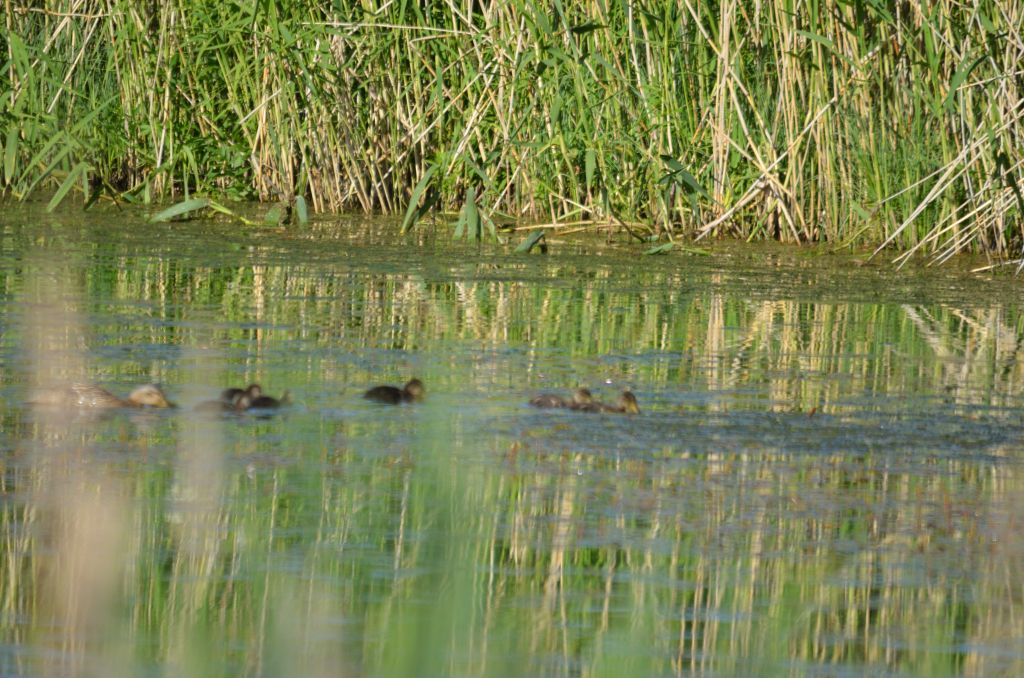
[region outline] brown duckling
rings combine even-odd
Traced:
[[[246,395],[251,399],[259,398],[262,394],[262,389],[260,385],[256,383],[252,383],[245,388],[241,389],[232,387],[224,390],[221,394],[221,400],[225,403],[232,405],[236,404],[238,400],[242,395]]]
[[[615,405],[610,405],[596,401],[594,401],[583,406],[575,408],[581,411],[588,412],[622,413],[631,414],[639,414],[640,412],[637,400],[635,396],[629,389],[623,391],[620,397]]]
[[[425,394],[425,387],[421,380],[414,378],[406,383],[402,389],[389,385],[383,385],[372,388],[365,392],[364,398],[387,404],[399,404],[405,402],[413,402],[422,400]]]
[[[579,388],[574,391],[572,398],[568,400],[557,395],[553,394],[542,394],[531,399],[528,403],[532,406],[540,408],[563,408],[580,409],[587,406],[593,402],[592,394],[587,388]]]
[[[195,411],[206,413],[238,413],[250,408],[252,406],[253,398],[247,390],[235,389],[228,389],[222,395],[227,394],[228,391],[237,391],[229,402],[223,399],[203,401],[195,406]]]
[[[249,398],[250,400],[248,407],[242,409],[276,409],[291,402],[290,393],[286,390],[279,399],[268,395],[263,395],[260,390],[258,396],[251,393],[243,394],[241,398]]]
[[[146,384],[133,389],[126,398],[121,398],[98,386],[83,384],[73,384],[66,387],[45,390],[38,393],[31,399],[30,404],[50,406],[105,409],[128,407],[137,408],[149,407],[160,408],[172,408],[176,406],[168,400],[162,390],[154,384]]]

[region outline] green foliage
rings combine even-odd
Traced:
[[[515,253],[530,253],[540,242],[541,246],[541,250],[543,253],[546,249],[543,243],[545,236],[544,230],[538,229],[529,234],[515,249]]]
[[[200,215],[207,209],[227,216],[249,226],[256,225],[256,223],[231,208],[206,198],[193,198],[179,202],[159,212],[151,217],[150,221],[155,223],[194,218]],[[286,205],[277,204],[266,213],[264,219],[264,225],[277,225],[283,222],[287,217]]]
[[[1013,186],[1022,184],[1020,88],[1021,28],[1001,1],[987,0],[968,12],[945,0],[918,12],[893,13],[886,2],[816,3],[798,11],[776,2],[745,9],[740,3],[549,3],[536,0],[416,3],[197,3],[189,1],[60,0],[32,13],[8,10],[0,88],[1,189],[18,200],[45,186],[66,200],[81,183],[85,194],[146,201],[179,199],[197,193],[292,204],[301,223],[311,209],[404,212],[403,232],[434,211],[465,213],[462,231],[479,237],[493,212],[612,223],[619,218],[682,234],[884,245],[943,256],[967,249],[1009,255],[1022,245],[1022,205]]]
[[[207,199],[190,199],[178,203],[161,211],[152,217],[150,221],[157,222],[171,221],[172,219],[204,209],[210,206],[210,201]]]
[[[653,255],[666,254],[672,250],[674,246],[674,242],[670,242],[655,246],[643,252],[644,255]]]

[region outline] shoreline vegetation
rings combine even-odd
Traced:
[[[1024,166],[1021,151],[1024,134],[1024,5],[998,0],[980,0],[969,8],[942,0],[929,6],[871,0],[814,4],[718,2],[698,3],[486,1],[317,3],[198,3],[185,0],[53,0],[42,4],[13,2],[5,4],[0,83],[0,194],[15,201],[49,191],[51,209],[67,199],[186,203],[199,197],[214,209],[233,199],[277,203],[276,220],[317,210],[404,213],[403,229],[440,212],[458,235],[480,237],[507,223],[540,223],[620,228],[638,239],[668,242],[721,236],[887,249],[901,262],[919,253],[939,262],[964,251],[1023,264]]]

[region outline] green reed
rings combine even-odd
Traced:
[[[317,210],[409,211],[410,223],[436,210],[504,221],[525,219],[606,224],[616,229],[621,220],[669,237],[723,234],[848,246],[879,245],[944,257],[966,250],[1013,256],[1021,245],[1022,194],[1020,80],[1014,75],[1022,59],[1021,8],[1013,1],[985,0],[966,9],[947,0],[924,9],[865,0],[843,4],[775,2],[749,7],[735,0],[712,3],[483,1],[320,3],[206,3],[166,0],[141,5],[127,0],[54,0],[39,7],[17,2],[4,5],[0,184],[7,195],[23,199],[44,188],[54,192],[51,207],[78,190],[92,199],[166,200],[197,193],[290,202],[302,196]]]

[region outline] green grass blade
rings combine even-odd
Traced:
[[[466,200],[464,207],[464,213],[466,221],[467,235],[471,236],[476,240],[482,239],[482,227],[479,209],[476,203],[476,188],[471,186],[468,190]]]
[[[655,246],[643,252],[644,255],[661,255],[666,254],[671,251],[674,247],[676,243],[670,242]]]
[[[529,234],[515,249],[515,253],[528,253],[539,243],[545,238],[545,231],[541,229],[538,229]]]
[[[981,55],[968,65],[966,57],[962,62],[961,67],[954,75],[949,85],[949,91],[944,102],[944,106],[948,111],[953,112],[955,108],[953,102],[955,96],[972,71],[987,57]]]
[[[433,176],[437,169],[438,165],[433,164],[428,167],[423,176],[414,188],[410,197],[407,210],[401,226],[400,232],[404,234],[412,227],[421,215],[417,208],[424,192],[428,187]]]
[[[13,182],[15,174],[15,166],[18,149],[19,133],[17,125],[12,125],[8,129],[6,135],[4,153],[4,181],[5,185],[9,185]]]
[[[185,200],[174,205],[158,213],[151,218],[151,222],[167,222],[177,217],[201,210],[211,206],[211,201],[203,198]]]
[[[295,213],[297,221],[300,225],[304,225],[308,224],[309,219],[307,202],[302,194],[295,197]]]
[[[590,190],[593,185],[593,180],[596,168],[596,154],[593,148],[588,148],[585,153],[585,180],[587,189]]]
[[[46,207],[46,212],[52,212],[64,199],[73,187],[75,183],[79,178],[87,173],[90,167],[87,162],[79,162],[68,174],[48,203]]]

